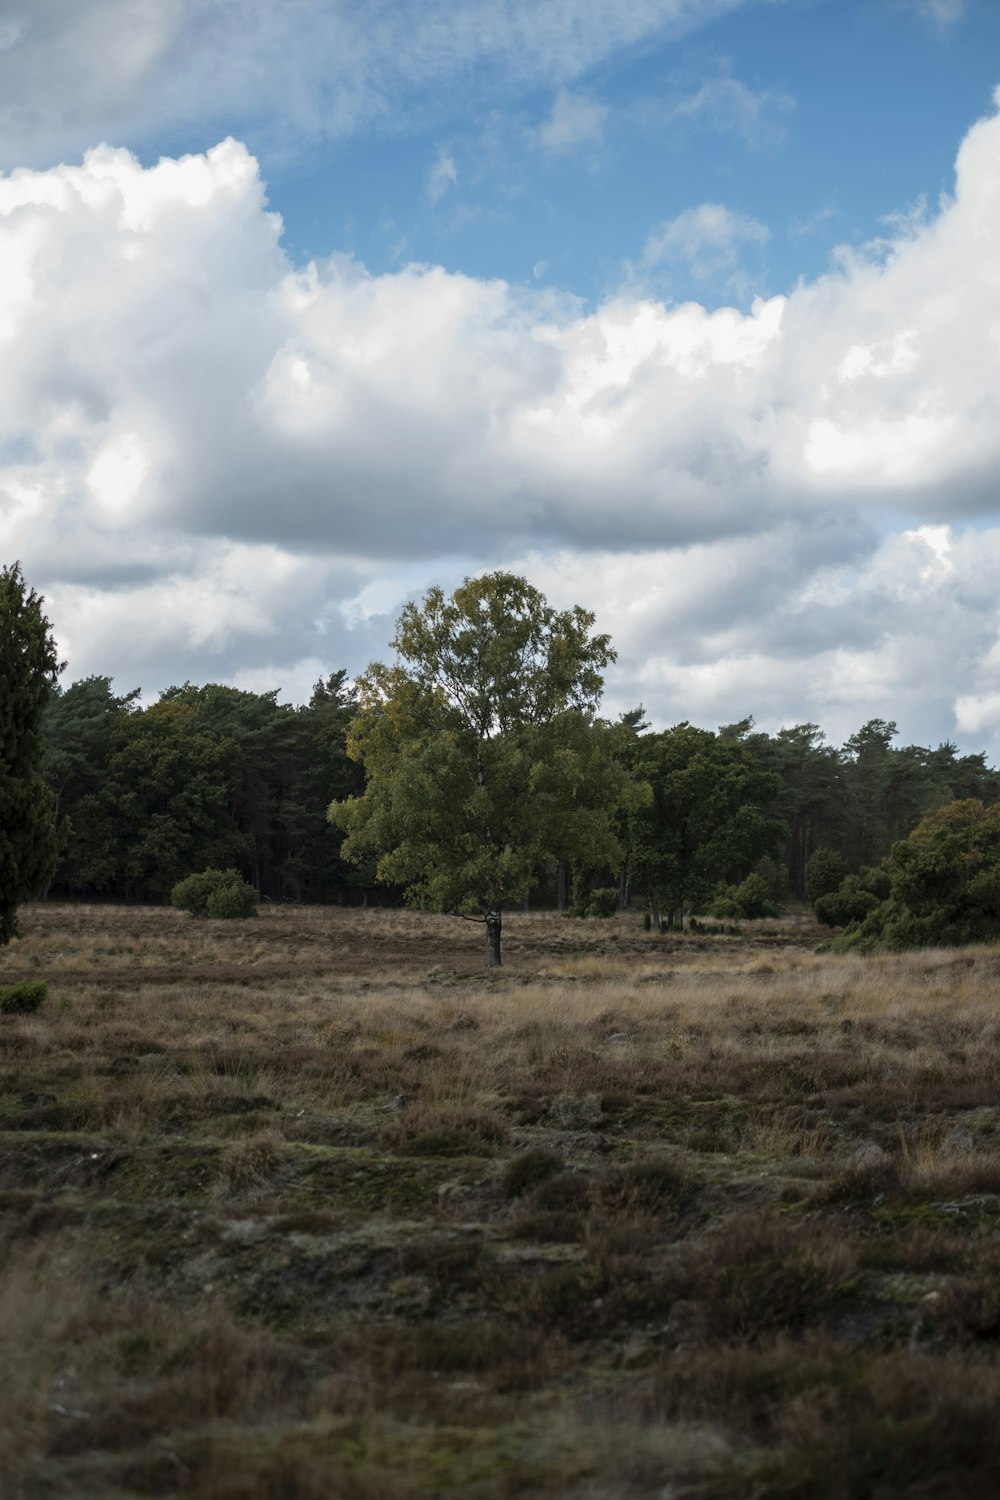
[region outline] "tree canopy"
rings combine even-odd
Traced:
[[[637,792],[620,753],[628,727],[609,725],[597,717],[605,666],[615,658],[607,636],[593,633],[594,616],[580,608],[556,612],[524,578],[500,572],[467,581],[448,599],[438,587],[402,611],[392,643],[398,658],[395,665],[372,664],[358,682],[359,706],[348,733],[349,752],[365,764],[365,794],[332,803],[329,816],[346,831],[344,854],[354,859],[376,858],[378,879],[405,886],[412,902],[484,921],[487,931],[486,965],[499,964],[502,911],[525,900],[538,870],[568,857],[599,866],[622,858],[614,824],[616,811]]]
[[[49,621],[42,612],[42,599],[27,584],[17,563],[0,570],[0,944],[6,944],[16,933],[17,904],[42,889],[51,876],[56,860],[55,799],[41,772],[41,722],[60,669]]]
[[[1000,940],[1000,805],[985,806],[979,799],[957,800],[928,814],[907,838],[894,844],[887,866],[889,895],[882,903],[872,899],[869,911],[851,923],[837,945],[848,948],[880,945],[895,948],[991,942]],[[845,888],[853,877],[846,877],[837,895],[849,895]]]
[[[746,876],[758,860],[779,848],[787,829],[771,812],[781,786],[778,776],[758,768],[738,741],[683,723],[664,733],[646,735],[639,741],[638,772],[652,786],[652,801],[632,815],[630,841],[632,885],[644,890],[657,915],[665,914],[668,924],[683,923],[684,911],[705,911],[718,885]]]

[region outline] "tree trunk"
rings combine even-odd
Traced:
[[[497,910],[486,914],[486,934],[485,967],[490,968],[501,966],[501,935],[502,917],[501,912]]]
[[[569,880],[569,867],[567,861],[560,861],[557,870],[557,909],[560,914],[565,914],[567,903]]]
[[[618,908],[621,913],[627,909],[629,900],[629,888],[627,867],[624,863],[620,868],[618,882]]]

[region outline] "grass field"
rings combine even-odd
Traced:
[[[816,954],[821,933],[803,919],[745,925],[741,935],[646,935],[636,914],[599,922],[519,915],[505,923],[505,969],[482,975],[480,927],[406,912],[276,908],[247,923],[197,922],[171,910],[35,906],[22,910],[23,939],[0,954],[0,979],[45,978],[50,996],[37,1016],[0,1016],[0,1484],[4,1498],[174,1496],[315,1500],[426,1496],[833,1500],[975,1500],[1000,1493],[1000,952],[984,949],[872,958]]]

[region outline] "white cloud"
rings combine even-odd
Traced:
[[[647,239],[642,256],[643,266],[652,267],[671,262],[683,262],[697,280],[708,280],[734,268],[747,247],[761,249],[769,240],[771,234],[765,225],[751,217],[732,210],[720,203],[703,203],[658,226]]]
[[[272,145],[343,136],[366,124],[396,122],[418,115],[434,119],[451,90],[459,97],[473,71],[479,98],[509,97],[509,90],[564,87],[624,48],[688,32],[748,3],[744,0],[633,0],[625,8],[616,0],[563,0],[539,6],[536,0],[443,0],[385,0],[374,10],[353,0],[298,0],[295,5],[259,0],[83,0],[0,0],[0,98],[3,102],[0,165],[51,164],[108,137],[135,143],[163,128],[175,133],[193,124],[219,131],[238,129]]]
[[[963,17],[966,9],[966,0],[909,0],[910,7],[932,24],[943,29],[955,23]]]
[[[319,660],[354,668],[383,647],[397,600],[426,582],[521,559],[543,585],[597,609],[623,651],[615,698],[644,698],[658,718],[812,718],[846,733],[872,712],[897,717],[913,739],[988,721],[1000,663],[1000,532],[981,524],[996,511],[1000,462],[1000,116],[973,127],[959,153],[954,197],[875,256],[846,256],[828,276],[744,311],[665,305],[624,291],[593,310],[538,285],[522,288],[414,265],[377,277],[346,256],[293,270],[252,158],[237,142],[144,169],[128,153],[101,147],[80,164],[0,179],[0,540],[48,597],[72,675],[111,671],[129,686],[284,669],[296,681]],[[674,240],[684,250],[728,250],[726,211]]]
[[[957,734],[996,755],[1000,750],[1000,695],[993,686],[1000,661],[1000,615],[991,579],[1000,560],[1000,528],[957,536],[947,528],[929,527],[890,536],[873,547],[866,533],[842,525],[817,529],[806,516],[757,537],[706,542],[685,550],[527,556],[523,561],[535,580],[559,604],[598,597],[598,624],[611,633],[621,655],[608,708],[617,713],[643,700],[664,724],[686,718],[707,725],[730,722],[752,712],[763,727],[817,721],[838,744],[870,717],[895,717],[905,739],[930,744]],[[956,683],[968,689],[956,697]]]
[[[556,95],[550,116],[537,131],[538,142],[547,151],[564,152],[586,144],[593,144],[601,141],[608,111],[606,106],[588,96],[561,89]]]
[[[441,146],[428,177],[428,195],[432,204],[437,204],[449,189],[458,184],[458,171],[452,152]]]
[[[795,109],[795,99],[781,90],[764,90],[756,92],[731,75],[708,79],[695,91],[677,102],[667,112],[667,122],[673,125],[684,124],[738,136],[750,147],[777,146],[785,137],[784,117]]]

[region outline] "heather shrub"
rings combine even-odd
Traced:
[[[190,876],[176,884],[171,891],[171,904],[176,908],[187,911],[197,917],[241,919],[256,915],[257,895],[253,887],[245,882],[236,869],[221,870],[209,869]]]
[[[47,985],[44,981],[30,980],[0,986],[0,1014],[31,1014],[37,1012],[47,997]]]

